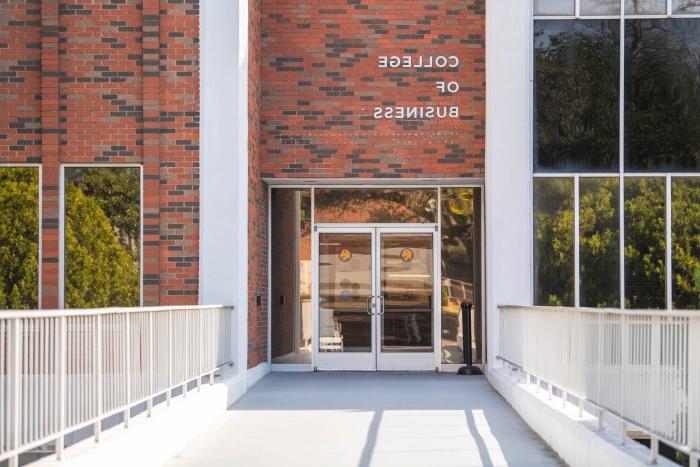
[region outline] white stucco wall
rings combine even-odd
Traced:
[[[200,140],[200,304],[232,304],[237,310],[236,334],[237,362],[245,370],[247,359],[248,196],[248,157],[247,153],[248,131],[248,70],[247,66],[248,44],[248,2],[202,0],[200,7],[200,107],[201,117]]]
[[[497,304],[532,304],[531,153],[531,70],[530,65],[531,41],[530,0],[486,0],[486,162],[486,288],[488,328],[487,332],[488,360],[491,365],[496,365],[499,332]]]

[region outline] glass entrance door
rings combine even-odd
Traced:
[[[436,233],[433,227],[334,227],[317,227],[315,235],[316,258],[315,331],[314,360],[317,369],[376,370],[433,370],[439,363],[435,342],[439,342],[436,299]]]

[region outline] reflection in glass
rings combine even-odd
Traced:
[[[620,15],[620,0],[580,0],[580,11],[581,15]]]
[[[272,189],[271,194],[271,330],[271,343],[272,363],[281,364],[311,364],[311,352],[312,326],[311,285],[312,268],[311,259],[311,189]]]
[[[696,0],[672,0],[673,13],[678,14],[683,14],[700,13],[700,1]]]
[[[383,296],[381,328],[382,351],[430,352],[433,348],[432,342],[433,332],[433,235],[429,233],[403,234],[381,233],[380,297]]]
[[[140,167],[66,167],[65,172],[65,230],[64,234],[65,250],[65,307],[72,308],[123,306],[138,306],[140,301],[139,255],[140,251]]]
[[[437,191],[433,189],[315,189],[315,223],[436,223],[437,209]]]
[[[534,183],[534,253],[535,305],[551,305],[574,306],[574,178],[551,178],[535,178]]]
[[[0,309],[34,309],[38,307],[38,262],[39,250],[38,246],[39,232],[39,169],[35,167],[0,167]]]
[[[661,309],[666,307],[665,302],[665,180],[661,178],[640,178],[626,177],[624,181],[625,207],[625,308],[646,309]]]
[[[542,20],[534,22],[535,110],[534,147],[535,171],[597,171],[617,169],[619,165],[619,20]]]
[[[580,305],[586,307],[620,307],[620,254],[619,234],[620,230],[619,209],[619,178],[579,178],[579,222],[580,286]]]
[[[441,191],[441,308],[442,334],[442,363],[464,363],[462,318],[460,306],[462,302],[473,304],[472,315],[472,354],[474,363],[482,363],[482,332],[480,269],[480,249],[481,241],[480,210],[481,206],[480,191],[474,188],[446,188]]]
[[[629,15],[640,14],[666,14],[666,0],[625,0],[625,14]]]
[[[574,15],[574,0],[534,0],[534,15]]]
[[[691,178],[680,177],[672,179],[672,228],[673,308],[682,309],[700,309],[700,178],[695,177]]]
[[[372,352],[372,315],[368,313],[368,301],[372,294],[372,242],[370,233],[319,233],[319,352]]]
[[[661,19],[629,19],[625,21],[625,165],[627,170],[648,171],[666,170],[673,171],[696,171],[700,169],[700,70],[700,19],[665,18]]]

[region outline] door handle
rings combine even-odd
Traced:
[[[368,296],[366,306],[366,311],[368,315],[372,315],[374,314],[372,310],[373,306],[372,301],[374,297],[372,296]]]
[[[380,305],[378,314],[380,315],[384,315],[385,311],[385,303],[384,296],[382,295],[379,296]]]

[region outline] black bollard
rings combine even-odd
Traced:
[[[463,350],[464,360],[466,365],[460,368],[457,374],[462,375],[482,375],[483,373],[479,367],[473,365],[472,361],[471,334],[471,313],[473,305],[470,303],[461,302],[461,308],[462,318]]]

